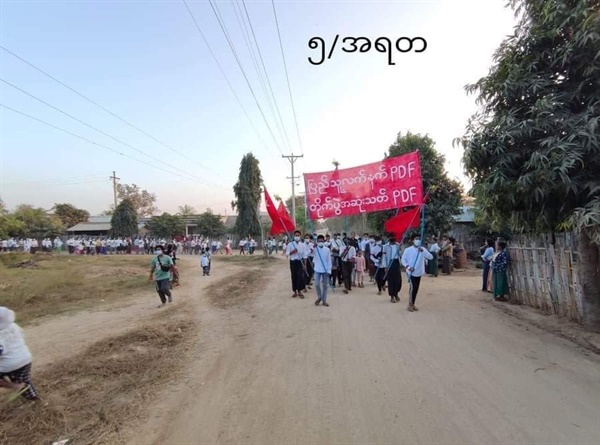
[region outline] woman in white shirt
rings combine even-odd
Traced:
[[[37,392],[31,381],[31,370],[32,356],[25,342],[23,331],[15,322],[15,313],[11,310],[5,307],[0,307],[0,387],[17,390],[16,395],[20,395],[29,400],[37,400],[38,396]]]

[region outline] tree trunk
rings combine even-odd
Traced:
[[[584,326],[589,330],[596,332],[600,332],[600,246],[593,243],[585,231],[579,237],[580,242],[579,247],[581,261],[580,268],[580,277],[582,288],[582,318]]]

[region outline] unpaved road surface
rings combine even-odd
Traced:
[[[417,304],[421,310],[417,313],[406,312],[407,289],[405,277],[401,303],[392,305],[385,296],[377,296],[373,286],[355,290],[348,296],[338,291],[330,297],[331,307],[314,307],[314,292],[305,300],[291,299],[287,262],[282,261],[271,268],[260,286],[248,290],[248,298],[242,305],[221,310],[202,298],[194,299],[193,308],[200,324],[200,336],[181,379],[171,382],[131,440],[136,444],[451,444],[513,443],[528,444],[600,444],[600,363],[598,356],[554,335],[538,329],[497,310],[479,290],[479,277],[456,273],[452,277],[424,278]]]

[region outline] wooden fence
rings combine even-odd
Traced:
[[[527,236],[521,236],[511,239],[508,246],[511,261],[508,273],[511,300],[540,309],[547,314],[555,314],[580,323],[582,318],[582,291],[580,270],[581,256],[578,249],[577,238],[572,234],[561,234],[557,236],[553,245],[550,236],[531,237]]]

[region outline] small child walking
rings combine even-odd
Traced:
[[[203,269],[203,276],[210,276],[210,260],[208,256],[208,253],[205,252],[201,257],[201,265]]]
[[[355,262],[356,273],[357,287],[364,288],[364,277],[366,266],[366,262],[362,250],[357,251],[357,256]]]

